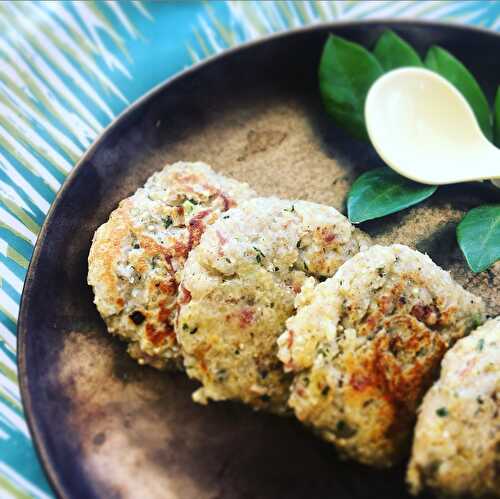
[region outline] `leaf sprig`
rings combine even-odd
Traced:
[[[479,272],[485,270],[494,262],[500,259],[500,205],[484,205],[469,211],[457,227],[457,237],[459,245],[471,269],[475,272]]]
[[[364,106],[367,94],[372,84],[385,72],[405,66],[425,67],[439,74],[455,86],[463,95],[471,107],[482,131],[489,140],[500,146],[500,85],[496,95],[493,117],[484,93],[474,77],[460,61],[444,49],[437,46],[430,47],[423,61],[413,47],[392,31],[385,31],[376,43],[372,53],[362,46],[331,34],[324,46],[319,68],[319,86],[325,109],[337,124],[358,138],[369,140],[364,120]],[[402,177],[388,168],[377,168],[361,175],[352,186],[347,202],[349,218],[354,224],[390,214],[412,206],[428,198],[436,191],[438,187],[419,184]],[[475,272],[485,270],[500,258],[500,203],[476,208],[467,213],[457,228],[457,238],[461,249],[471,269]]]
[[[359,223],[391,214],[424,200],[429,197],[436,191],[437,187],[419,184],[400,175],[387,167],[373,169],[358,177],[351,189],[347,204],[350,221],[354,223]]]

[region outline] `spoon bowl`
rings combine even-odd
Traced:
[[[500,178],[500,150],[493,146],[484,136],[468,103],[459,91],[446,80],[428,69],[408,67],[390,71],[375,82],[368,93],[365,105],[365,120],[370,139],[377,152],[388,165],[403,176],[421,183],[435,185],[458,183],[468,181]]]

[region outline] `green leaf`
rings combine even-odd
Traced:
[[[385,72],[402,67],[413,66],[422,67],[423,64],[418,54],[410,45],[391,30],[387,30],[381,35],[376,44],[373,53],[380,63]]]
[[[486,205],[470,210],[461,221],[457,228],[457,240],[470,268],[475,272],[479,272],[484,270],[500,259],[500,204],[494,205]]]
[[[343,39],[334,35],[330,35],[324,47],[319,68],[319,80],[320,90],[325,108],[337,124],[359,138],[369,139],[367,133],[364,121],[364,105],[367,93],[370,87],[377,78],[383,74],[383,70],[376,58],[360,45]]]
[[[436,191],[437,187],[417,183],[401,176],[388,167],[381,167],[369,171],[360,176],[354,183],[349,193],[347,203],[349,220],[354,223],[358,223],[385,216],[416,204],[428,198]]]
[[[494,141],[497,146],[500,146],[500,85],[497,90],[494,107]]]
[[[454,85],[463,95],[473,110],[480,127],[486,137],[491,141],[493,136],[491,118],[489,107],[486,97],[473,76],[461,62],[448,52],[439,46],[434,46],[429,49],[425,59],[425,63],[428,68],[438,73]]]

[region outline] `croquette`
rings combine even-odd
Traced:
[[[285,332],[278,338],[279,357],[288,372],[295,373],[289,404],[299,420],[313,428],[321,437],[335,445],[342,457],[351,458],[365,464],[380,467],[388,467],[399,461],[409,450],[412,430],[418,405],[437,374],[440,362],[446,350],[484,320],[484,307],[480,299],[467,292],[425,255],[402,245],[395,244],[387,247],[377,245],[359,253],[342,265],[333,277],[317,285],[311,279],[305,283],[295,302],[297,313],[288,319]]]
[[[414,439],[412,456],[407,477],[413,494],[427,487],[440,495],[450,497],[500,497],[500,317],[488,321],[467,337],[459,341],[444,357],[440,378],[427,393],[420,409]]]
[[[200,381],[203,386],[192,396],[196,402],[205,403],[209,400],[240,400],[257,409],[265,409],[279,414],[287,412],[287,404],[291,375],[285,373],[277,357],[277,338],[284,328],[285,322],[294,312],[294,300],[308,276],[315,280],[330,276],[350,257],[369,246],[369,239],[334,208],[304,201],[292,201],[273,198],[257,198],[246,202],[226,213],[205,232],[198,247],[192,251],[187,261],[181,285],[182,292],[177,327],[177,336],[184,352],[185,366],[188,375]]]
[[[173,327],[177,311],[178,287],[185,261],[189,253],[198,243],[204,230],[217,219],[220,215],[244,200],[254,197],[255,193],[245,184],[227,178],[214,172],[208,165],[200,162],[192,163],[178,162],[151,176],[143,187],[130,197],[122,201],[106,223],[100,227],[95,234],[89,256],[88,284],[93,287],[97,309],[103,318],[110,333],[118,335],[129,342],[128,352],[142,364],[150,364],[158,369],[182,367],[182,357]]]

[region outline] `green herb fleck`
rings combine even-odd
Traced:
[[[298,240],[296,245],[297,249],[300,249],[301,245],[301,240]]]
[[[330,390],[330,388],[327,384],[321,391],[321,395],[324,397],[326,397],[328,394]]]
[[[260,264],[262,260],[262,258],[265,258],[265,256],[261,250],[256,247],[253,247],[253,248],[257,253],[256,257],[256,261]]]
[[[162,221],[164,225],[165,229],[168,229],[173,223],[172,217],[168,216],[166,218],[162,218]]]
[[[485,342],[483,338],[481,338],[478,342],[477,346],[477,350],[480,352],[483,351],[485,343]]]
[[[449,415],[447,408],[443,407],[442,407],[436,410],[436,412],[437,416],[441,417],[445,417]]]
[[[293,204],[291,208],[287,208],[283,210],[291,213],[295,212],[295,208]]]
[[[191,198],[188,199],[188,200],[191,204],[196,205],[200,204],[199,203],[199,202]]]
[[[195,327],[195,328],[191,330],[189,334],[191,335],[195,334],[198,330],[198,327]]]
[[[476,328],[478,327],[484,322],[483,317],[481,313],[477,313],[473,315],[471,319],[471,327],[475,329]]]
[[[309,272],[309,269],[306,262],[304,260],[303,264],[304,270],[307,272]]]
[[[321,347],[317,349],[317,354],[322,356],[327,357],[329,352],[328,348],[325,348]]]

